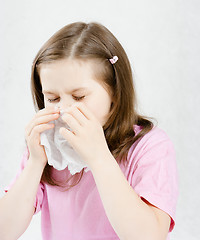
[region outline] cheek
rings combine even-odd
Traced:
[[[53,104],[46,100],[44,100],[44,107],[47,108],[55,106],[53,105],[55,104]]]
[[[86,103],[86,105],[89,109],[95,116],[102,125],[104,125],[107,119],[108,114],[110,111],[111,102],[110,99],[105,98],[100,100],[94,100]]]

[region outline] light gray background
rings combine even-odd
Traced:
[[[171,236],[171,240],[195,240],[200,239],[200,222],[199,218],[200,210],[199,204],[200,200],[199,176],[200,166],[200,156],[199,151],[200,143],[198,135],[199,131],[200,115],[199,110],[200,64],[200,0],[133,0],[128,1],[106,0],[62,1],[36,0],[32,1],[20,0],[7,1],[0,0],[0,34],[1,38],[0,51],[0,99],[1,105],[0,130],[1,134],[0,143],[0,196],[3,196],[3,189],[11,180],[16,173],[24,146],[24,128],[34,114],[30,90],[30,71],[32,60],[41,46],[52,34],[65,25],[74,21],[99,21],[112,31],[122,44],[127,52],[134,70],[135,78],[140,109],[142,113],[154,117],[158,120],[158,126],[166,131],[174,143],[177,155],[177,163],[179,172],[180,194],[177,209],[177,217],[176,226]],[[31,224],[20,240],[41,239],[40,228],[40,214],[34,216]]]

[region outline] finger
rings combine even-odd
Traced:
[[[51,107],[47,107],[49,108],[44,108],[40,110],[36,113],[35,117],[37,117],[41,116],[55,113],[59,113],[60,111],[60,109],[59,108]]]
[[[72,130],[75,134],[78,132],[81,126],[77,120],[70,114],[68,113],[64,113],[62,117],[63,121],[67,123],[67,124]]]
[[[60,115],[58,113],[54,113],[52,114],[39,117],[38,118],[34,120],[35,125],[38,125],[43,123],[47,123],[51,121],[53,121],[59,118]]]
[[[96,117],[94,115],[87,106],[83,103],[79,102],[80,103],[75,103],[73,106],[77,107],[80,112],[89,120],[96,120]]]
[[[87,120],[88,122],[88,120],[85,116],[85,115],[76,107],[78,106],[74,106],[70,108],[65,111],[64,109],[64,114],[65,112],[71,114],[78,122],[81,126],[84,126]]]
[[[40,134],[41,133],[47,130],[54,128],[55,125],[52,123],[48,124],[42,124],[35,126],[31,133],[29,137],[28,137],[29,139],[33,137],[33,138],[37,138]]]
[[[59,118],[59,114],[58,113],[54,113],[52,114],[39,117],[36,118],[32,120],[26,128],[26,132],[25,134],[27,138],[31,133],[31,132],[36,125],[41,125],[39,124],[47,123],[51,121],[53,121]]]
[[[75,139],[75,135],[69,130],[63,127],[62,126],[59,130],[59,133],[68,141],[66,142],[70,142],[69,143],[73,148],[73,142]]]
[[[28,129],[30,124],[36,119],[41,116],[49,115],[50,114],[59,113],[60,111],[60,109],[53,107],[47,107],[49,108],[44,108],[38,111],[27,126],[26,129]]]
[[[34,127],[39,124],[51,122],[50,121],[56,120],[59,116],[59,114],[57,113],[53,113],[55,114],[47,115],[43,116],[32,119],[32,120],[26,128],[26,135],[30,135],[31,132]]]

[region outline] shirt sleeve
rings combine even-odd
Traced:
[[[18,178],[21,174],[27,162],[29,157],[29,152],[27,147],[23,154],[21,162],[20,167],[16,175],[9,185],[4,188],[5,193],[6,192],[9,191],[9,190],[14,184]],[[35,209],[35,214],[39,212],[41,209],[42,204],[43,200],[44,190],[44,186],[41,182],[38,187],[38,191],[37,192],[35,201],[34,205]]]
[[[167,213],[171,218],[171,222],[169,231],[171,232],[174,227],[175,223],[175,213],[178,195],[178,182],[176,162],[175,157],[175,153],[173,145],[171,141],[163,130],[155,128],[152,130],[141,139],[129,156],[130,156],[129,165],[130,166],[129,173],[129,181],[131,185],[137,194],[142,198],[143,198],[153,205]]]

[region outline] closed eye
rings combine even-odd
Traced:
[[[59,96],[58,98],[50,99],[47,100],[51,103],[59,100]]]
[[[84,96],[79,97],[77,96],[73,96],[73,97],[76,101],[80,101],[84,98],[86,97]],[[52,103],[57,101],[61,98],[59,97],[52,99],[48,99],[49,102]]]
[[[78,96],[73,96],[73,98],[77,101],[83,100],[82,99],[86,96],[76,97]]]

